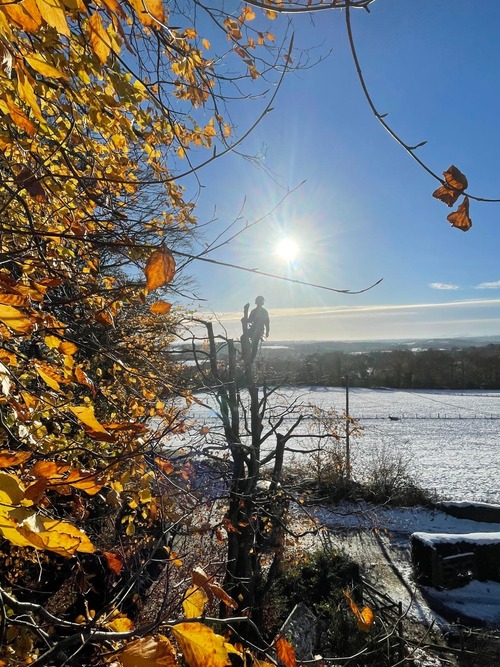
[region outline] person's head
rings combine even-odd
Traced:
[[[263,296],[257,296],[255,300],[255,304],[258,306],[263,306],[264,302],[265,301]]]

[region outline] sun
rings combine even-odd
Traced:
[[[298,243],[293,239],[289,237],[285,237],[278,241],[275,250],[275,254],[281,259],[290,262],[297,258],[300,249]]]

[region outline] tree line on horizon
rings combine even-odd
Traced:
[[[353,354],[341,351],[317,352],[293,359],[288,355],[278,355],[274,352],[272,357],[265,358],[261,363],[266,366],[266,377],[271,381],[283,383],[341,386],[345,385],[345,377],[348,376],[350,385],[360,387],[385,387],[407,389],[500,389],[500,345],[491,344],[483,347],[457,348],[447,350],[433,349],[413,351],[409,350],[373,351]]]

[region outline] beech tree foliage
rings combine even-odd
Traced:
[[[139,620],[141,594],[160,569],[182,565],[170,544],[187,511],[190,466],[169,461],[160,442],[183,426],[181,392],[176,382],[176,365],[167,352],[177,317],[170,304],[180,283],[174,253],[184,258],[195,223],[193,203],[186,198],[180,179],[234,146],[227,98],[246,96],[245,86],[265,71],[274,72],[272,12],[241,5],[232,14],[187,2],[168,7],[159,0],[115,1],[25,0],[0,3],[0,207],[1,211],[0,318],[1,443],[0,450],[0,523],[2,572],[1,639],[3,660],[15,664],[75,664],[82,661],[129,665],[176,664],[179,649],[189,665],[227,665],[229,645],[204,624],[182,623],[182,589],[167,610],[161,605],[149,623]],[[166,618],[175,619],[172,640],[152,634]],[[209,590],[227,601],[226,593],[213,583]],[[207,36],[198,33],[198,23],[207,29]],[[227,60],[235,75],[227,76]]]
[[[233,609],[237,604],[219,584],[201,570],[159,604],[147,621],[140,615],[147,583],[183,563],[173,549],[176,534],[190,526],[193,500],[189,492],[190,466],[182,459],[170,460],[164,448],[170,434],[184,430],[184,407],[193,399],[178,384],[175,360],[168,348],[176,329],[175,293],[181,288],[179,262],[190,259],[189,244],[196,222],[194,205],[182,181],[237,147],[254,125],[235,136],[231,103],[272,89],[269,106],[292,59],[291,38],[279,14],[329,9],[346,11],[369,8],[373,0],[290,3],[275,0],[205,4],[188,0],[171,3],[153,0],[0,0],[0,565],[0,664],[48,664],[177,665],[181,657],[190,667],[227,665],[230,653],[266,666],[195,618],[204,615],[206,595]],[[467,180],[456,168],[450,166],[435,195],[449,205],[466,192]],[[470,227],[467,196],[449,222],[463,229]],[[286,667],[296,664],[292,647],[282,638],[275,648]]]

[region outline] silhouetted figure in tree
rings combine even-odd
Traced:
[[[263,337],[269,337],[270,324],[268,311],[263,307],[264,301],[264,297],[258,296],[255,300],[256,307],[252,310],[246,319],[246,336],[249,341],[251,341],[251,350],[249,359],[249,363],[253,363],[257,355],[259,344]],[[245,312],[247,312],[248,304],[245,308]]]

